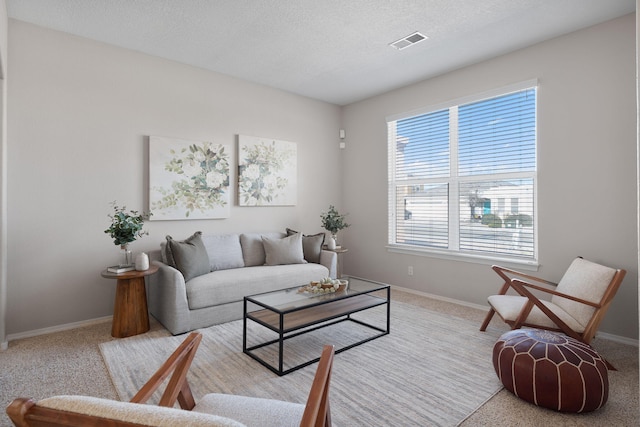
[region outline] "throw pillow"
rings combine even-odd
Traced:
[[[274,239],[264,236],[262,237],[266,258],[266,265],[298,264],[307,262],[304,258],[302,244],[302,235],[298,233],[291,236],[280,239]]]
[[[243,256],[242,248],[240,242],[240,238],[238,234],[216,234],[208,233],[202,236],[202,240],[209,256],[210,268],[211,271],[223,270],[227,269],[240,268],[245,266]]]
[[[278,232],[263,233],[265,234],[253,233],[245,233],[240,235],[240,240],[244,261],[244,265],[247,267],[264,265],[266,260],[266,256],[262,239],[263,236],[275,239],[280,239],[285,237],[284,233]]]
[[[304,258],[307,262],[314,263],[320,263],[320,257],[325,237],[325,233],[320,233],[313,235],[303,235],[302,242]],[[288,237],[299,232],[297,231],[288,228],[286,229]]]
[[[197,232],[193,235],[181,242],[175,240],[170,236],[166,236],[167,244],[167,259],[173,261],[173,266],[183,274],[185,282],[195,277],[208,273],[210,269],[209,257],[201,238],[201,232]]]

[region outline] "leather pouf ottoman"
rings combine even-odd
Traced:
[[[547,408],[565,412],[589,412],[601,407],[607,402],[609,387],[607,365],[599,354],[588,345],[563,334],[535,329],[520,329],[504,333],[496,343],[493,350],[493,362],[496,373],[505,387],[523,400]]]

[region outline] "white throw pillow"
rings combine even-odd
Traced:
[[[302,264],[307,262],[304,258],[302,243],[302,233],[298,233],[291,236],[280,239],[275,239],[264,236],[262,237],[266,258],[266,265]]]

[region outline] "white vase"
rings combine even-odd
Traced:
[[[138,271],[145,271],[149,269],[149,259],[147,254],[143,252],[136,256],[135,265],[135,269]]]
[[[335,250],[336,248],[336,241],[334,237],[332,236],[330,236],[327,242],[327,248],[330,250]]]

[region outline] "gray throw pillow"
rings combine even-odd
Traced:
[[[325,233],[320,233],[313,235],[303,235],[302,242],[304,258],[307,262],[314,263],[320,263],[320,257],[325,237]],[[297,231],[288,228],[286,229],[288,237],[299,232]]]
[[[242,249],[239,236],[238,234],[217,234],[207,233],[202,236],[202,240],[209,257],[210,267],[210,271],[224,270],[227,269],[240,268],[245,266],[244,262]]]
[[[166,247],[167,251],[167,257],[168,261],[173,262],[173,266],[183,274],[185,282],[193,278],[210,272],[210,267],[209,258],[201,237],[202,232],[198,232],[181,242],[175,240],[170,236],[166,236],[167,243]]]
[[[245,233],[240,235],[240,240],[244,261],[244,266],[248,267],[251,266],[257,266],[264,265],[266,260],[266,256],[262,239],[263,236],[274,239],[280,239],[286,236],[281,232],[270,232],[265,234],[253,233]]]
[[[280,239],[274,239],[264,236],[262,237],[266,258],[266,265],[273,265],[296,264],[306,263],[303,253],[302,244],[302,235],[298,233],[291,236]]]

